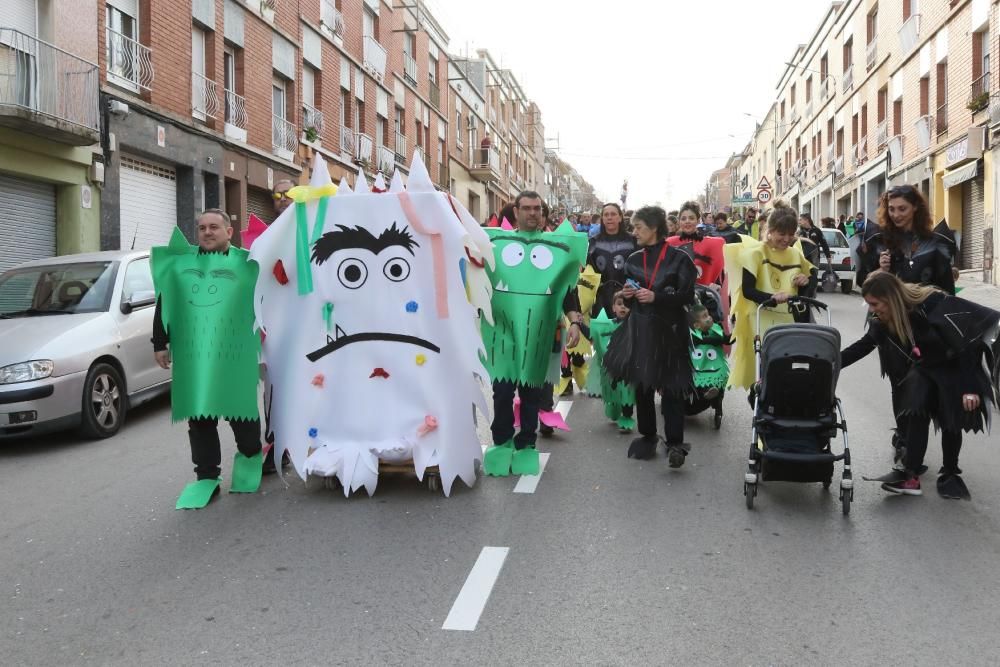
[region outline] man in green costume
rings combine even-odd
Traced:
[[[487,230],[494,244],[495,269],[487,271],[494,289],[491,302],[495,324],[482,323],[482,332],[486,353],[486,366],[493,380],[494,416],[491,426],[493,445],[486,450],[483,467],[487,475],[539,474],[539,457],[535,445],[539,405],[543,398],[555,336],[564,312],[570,321],[566,344],[571,348],[579,343],[581,317],[575,290],[579,272],[586,258],[587,236],[575,231],[567,221],[553,232],[544,232],[543,202],[536,192],[524,191],[515,198],[516,231],[493,227]],[[513,403],[515,392],[520,396],[520,430],[515,436]]]
[[[157,363],[165,369],[173,366],[171,394],[173,421],[188,420],[190,445],[197,481],[186,486],[177,503],[177,509],[202,508],[219,492],[221,453],[217,424],[220,417],[230,422],[239,452],[235,455],[231,492],[253,493],[259,488],[262,464],[261,439],[257,397],[260,340],[254,329],[253,293],[258,271],[257,265],[247,261],[248,252],[230,245],[233,230],[228,214],[218,209],[208,209],[197,218],[198,246],[191,246],[177,228],[167,246],[152,248],[151,263],[157,301],[152,342]]]

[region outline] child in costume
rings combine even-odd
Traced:
[[[721,425],[723,397],[729,378],[729,370],[724,347],[732,344],[730,337],[726,335],[721,325],[714,321],[707,307],[697,303],[689,311],[693,347],[692,351],[693,379],[695,390],[690,396],[687,406],[687,415],[697,414],[709,407],[714,408],[716,427]]]
[[[217,425],[220,418],[230,422],[238,450],[234,459],[231,492],[255,492],[259,487],[262,471],[261,433],[257,399],[260,342],[253,325],[253,292],[258,267],[247,262],[247,252],[229,244],[233,231],[228,214],[218,209],[208,209],[197,220],[198,246],[190,245],[180,230],[176,228],[168,246],[151,249],[151,267],[157,298],[152,340],[157,363],[165,369],[173,365],[171,395],[173,421],[188,420],[190,447],[198,481],[187,485],[178,499],[176,509],[203,508],[219,491],[221,454]]]
[[[620,293],[613,296],[614,319],[608,318],[605,310],[601,309],[596,317],[591,320],[591,332],[594,348],[594,363],[598,370],[600,395],[603,401],[606,417],[618,426],[620,432],[624,434],[631,433],[635,427],[633,412],[635,401],[634,391],[625,383],[612,381],[603,365],[603,360],[611,338],[615,332],[628,316],[629,310],[624,302],[624,298]]]
[[[588,326],[591,319],[590,314],[594,308],[601,280],[601,276],[592,267],[588,266],[580,274],[577,285],[577,293],[579,301],[579,306],[582,317],[580,341],[576,347],[566,349],[561,361],[560,382],[556,389],[556,393],[563,395],[571,395],[573,381],[575,380],[578,390],[586,390],[589,368],[587,358],[593,351],[591,336]]]

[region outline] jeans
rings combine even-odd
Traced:
[[[661,411],[664,418],[665,440],[668,445],[679,445],[683,443],[684,437],[684,399],[667,397],[666,395],[661,397]],[[654,402],[655,390],[651,389],[637,390],[635,404],[638,430],[641,435],[648,438],[657,437],[657,421]]]
[[[543,400],[543,394],[546,390],[551,395],[551,385],[540,387],[525,387],[510,381],[495,381],[493,385],[494,415],[491,429],[494,445],[501,445],[513,439],[516,450],[535,446],[539,407]],[[516,393],[520,398],[520,431],[515,436],[513,401]]]
[[[218,420],[214,418],[194,419],[188,421],[192,461],[195,465],[194,469],[198,480],[219,478],[221,474],[221,447],[217,428]],[[229,422],[233,432],[238,450],[245,456],[252,457],[261,451],[261,425],[259,419],[252,420],[235,420]]]

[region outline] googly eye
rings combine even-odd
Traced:
[[[501,252],[501,259],[506,266],[511,267],[516,267],[524,260],[526,252],[523,245],[519,243],[513,242],[506,245]]]
[[[544,246],[536,246],[531,249],[530,259],[533,266],[540,270],[544,270],[550,267],[553,262],[553,254],[551,250]]]
[[[339,280],[343,286],[349,289],[357,289],[363,285],[367,279],[368,273],[367,267],[361,260],[354,258],[349,258],[342,261],[339,266],[337,275]]]
[[[709,360],[714,361],[718,359],[718,355],[717,351],[713,349],[708,349],[705,353],[706,358]]]
[[[692,359],[697,361],[702,359],[704,355],[703,351],[699,349],[696,349],[691,352]]]
[[[410,266],[406,259],[397,257],[388,260],[384,266],[383,271],[384,275],[390,280],[394,282],[400,282],[406,279],[410,273]]]

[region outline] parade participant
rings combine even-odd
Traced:
[[[613,381],[628,383],[635,391],[638,431],[642,435],[631,443],[627,456],[639,459],[653,458],[659,441],[654,396],[660,391],[669,466],[676,468],[683,464],[690,447],[684,440],[684,404],[692,385],[692,368],[690,354],[690,337],[685,309],[694,299],[694,287],[697,275],[690,244],[675,247],[666,242],[667,228],[666,214],[661,207],[647,206],[636,211],[632,220],[639,249],[626,260],[626,282],[622,295],[630,311],[628,319],[613,335],[604,358],[604,365]]]
[[[751,207],[746,210],[744,220],[736,228],[739,233],[744,236],[748,236],[754,239],[759,239],[759,223],[757,219],[758,212],[755,208]]]
[[[689,320],[691,324],[693,379],[694,388],[685,407],[686,415],[696,415],[711,406],[714,410],[714,421],[716,429],[720,427],[723,415],[723,407],[724,393],[729,379],[729,368],[724,347],[732,344],[732,340],[724,331],[721,325],[714,321],[708,308],[700,304],[694,304],[689,311]]]
[[[188,420],[188,436],[197,480],[187,485],[176,502],[177,509],[202,509],[220,491],[221,451],[217,426],[219,418],[229,421],[239,450],[234,457],[231,493],[252,493],[258,490],[262,475],[261,431],[257,402],[259,339],[253,327],[253,290],[258,267],[247,262],[247,252],[230,244],[233,231],[228,214],[218,209],[208,209],[197,218],[197,247],[189,244],[180,230],[175,229],[169,245],[151,250],[151,268],[157,297],[152,340],[156,363],[165,370],[173,366],[171,388],[172,420]]]
[[[667,241],[670,245],[677,246],[691,243],[694,260],[698,274],[697,283],[701,285],[714,285],[720,280],[724,267],[723,248],[726,244],[725,240],[716,236],[707,236],[698,228],[698,221],[701,215],[700,208],[696,202],[688,201],[683,204],[680,210],[678,220],[678,235],[668,237]]]
[[[667,238],[678,234],[678,216],[676,212],[673,212],[667,216],[667,223],[666,230]]]
[[[906,448],[902,461],[902,470],[896,469],[873,481],[880,481],[884,490],[897,494],[922,495],[919,475],[923,470],[931,420],[941,433],[943,463],[937,482],[938,492],[945,498],[971,498],[958,465],[963,431],[978,432],[989,428],[989,403],[995,403],[991,382],[983,363],[989,352],[982,335],[1000,319],[1000,313],[985,307],[945,293],[933,287],[910,284],[883,270],[870,275],[862,287],[862,294],[872,315],[865,336],[842,351],[842,366],[846,368],[877,348],[880,353],[883,375],[888,376],[899,397],[892,407],[904,416]]]
[[[799,248],[793,245],[798,227],[796,212],[779,199],[766,222],[766,241],[761,243],[744,236],[742,244],[727,245],[725,249],[726,266],[731,275],[729,282],[732,310],[736,318],[733,333],[736,340],[729,386],[749,388],[755,380],[754,351],[753,347],[757,306],[771,300],[779,304],[777,308],[764,310],[761,314],[761,331],[755,333],[762,335],[772,325],[808,319],[808,311],[791,312],[787,305],[788,298],[815,284],[816,269],[805,258]]]
[[[602,399],[606,417],[617,425],[621,434],[631,433],[635,427],[635,421],[633,417],[635,398],[633,389],[623,382],[613,382],[604,367],[603,362],[610,340],[614,333],[628,317],[629,311],[620,292],[613,296],[613,306],[614,318],[609,318],[606,312],[602,310],[591,322],[591,331],[594,347],[594,364],[599,379],[597,393]]]
[[[561,396],[570,396],[573,392],[573,380],[581,391],[585,390],[588,382],[589,366],[588,359],[593,353],[589,324],[591,320],[591,312],[596,311],[596,298],[602,277],[588,264],[579,275],[577,286],[578,305],[581,316],[580,326],[581,332],[577,346],[567,346],[561,360],[561,374],[560,383],[556,390]],[[540,411],[540,421],[544,422]],[[568,326],[570,322],[564,322]]]
[[[739,233],[734,227],[730,225],[727,214],[721,211],[714,216],[714,230],[713,235],[724,239],[726,243],[736,243],[740,242]]]
[[[574,348],[580,340],[581,320],[575,288],[586,255],[586,238],[566,223],[554,232],[543,232],[542,199],[535,191],[523,191],[515,199],[516,230],[490,229],[489,234],[494,244],[495,266],[487,270],[494,287],[491,305],[494,323],[483,323],[482,334],[486,349],[486,365],[493,383],[494,416],[491,426],[493,445],[486,450],[482,467],[487,475],[538,474],[539,458],[535,443],[539,406],[548,379],[553,337],[564,312],[569,320],[565,347]],[[515,436],[514,403],[515,393],[520,397],[520,430]]]
[[[592,316],[596,317],[600,309],[612,317],[613,296],[624,287],[625,275],[625,261],[636,249],[635,239],[623,227],[623,215],[620,206],[612,202],[604,205],[601,212],[601,232],[590,240],[588,249],[587,262],[601,277],[601,282]]]
[[[281,179],[274,183],[274,187],[272,193],[272,197],[274,205],[275,218],[279,216],[291,205],[292,201],[288,195],[288,191],[295,186],[295,183],[289,179]]]
[[[819,252],[826,257],[828,263],[832,262],[832,253],[823,233],[822,230],[815,226],[811,217],[808,213],[802,213],[799,217],[799,224],[798,235],[802,238],[809,239],[817,248]]]

